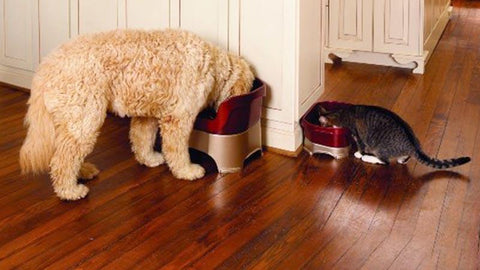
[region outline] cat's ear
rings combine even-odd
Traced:
[[[323,106],[318,106],[318,111],[319,115],[325,115],[329,113],[328,109],[327,111]]]

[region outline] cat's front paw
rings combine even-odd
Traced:
[[[356,151],[354,154],[355,157],[359,159],[361,159],[363,155],[362,155],[360,151]]]
[[[386,164],[385,162],[374,156],[368,155],[363,155],[361,158],[362,161],[373,164],[382,164],[382,165]]]

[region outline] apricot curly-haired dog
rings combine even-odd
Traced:
[[[129,135],[135,157],[140,163],[152,168],[166,162],[175,177],[190,180],[202,177],[205,172],[201,166],[191,163],[188,151],[188,141],[197,114],[209,105],[218,108],[220,103],[230,96],[247,93],[251,88],[254,76],[247,62],[238,56],[221,50],[191,33],[179,30],[152,31],[128,30],[116,30],[110,32],[81,36],[59,47],[42,61],[33,79],[28,111],[25,120],[28,132],[20,152],[20,164],[23,172],[39,173],[49,169],[54,191],[63,200],[76,200],[86,196],[89,190],[85,185],[77,183],[77,178],[88,179],[95,177],[100,171],[92,164],[83,161],[92,150],[108,110],[120,116],[132,117]],[[158,127],[162,138],[162,153],[154,151],[153,147]]]

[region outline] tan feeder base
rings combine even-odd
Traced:
[[[350,148],[350,146],[342,147],[331,147],[320,144],[313,143],[305,137],[304,140],[304,149],[311,155],[318,153],[328,154],[336,159],[346,158],[349,154]]]
[[[222,135],[209,133],[194,129],[191,135],[189,144],[191,148],[195,149],[209,155],[215,162],[220,173],[230,173],[240,171],[243,167],[244,161],[255,152],[262,150],[261,145],[261,132],[260,121],[259,121],[244,132],[230,135]]]

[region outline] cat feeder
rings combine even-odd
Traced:
[[[320,125],[319,118],[319,107],[321,106],[329,111],[345,108],[352,104],[330,101],[325,102],[320,102],[313,104],[300,120],[304,135],[304,149],[311,155],[318,153],[327,154],[337,159],[339,159],[349,156],[350,146],[349,140],[350,134],[349,129],[338,127],[325,127]]]
[[[255,79],[251,92],[247,94],[232,97],[221,103],[216,113],[212,110],[205,110],[200,113],[197,118],[191,135],[189,144],[191,148],[202,152],[210,156],[215,162],[220,173],[227,173],[236,172],[241,170],[246,159],[256,152],[262,150],[261,131],[260,120],[262,109],[262,99],[266,92],[264,83],[260,79]]]

